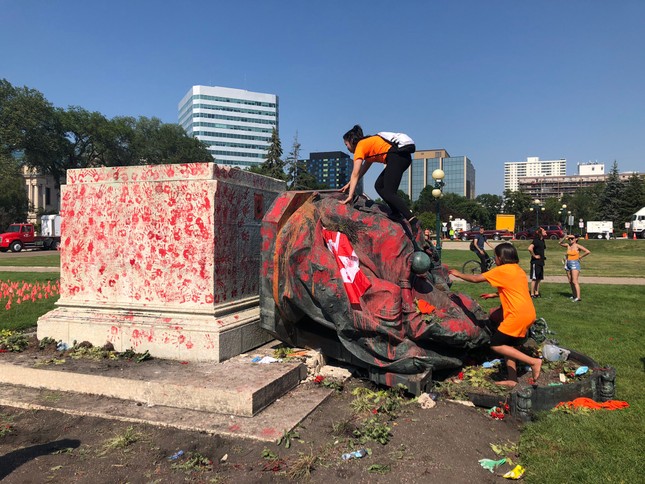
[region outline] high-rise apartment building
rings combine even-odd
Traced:
[[[257,165],[265,161],[273,129],[278,130],[278,97],[275,95],[222,87],[198,86],[191,88],[179,103],[178,108],[179,123],[189,135],[197,138],[206,144],[215,161],[222,165],[245,167]]]
[[[523,162],[504,162],[504,190],[518,191],[519,187],[519,177],[566,176],[566,159],[552,160],[540,160],[539,157],[527,157],[527,161]]]
[[[341,151],[333,151],[329,152],[312,152],[307,162],[307,171],[316,178],[317,183],[324,184],[330,189],[339,189],[349,182],[353,167],[353,159],[347,154]],[[356,194],[362,193],[363,189],[363,180],[361,179],[356,189]]]
[[[475,189],[475,170],[471,160],[464,156],[451,157],[445,149],[437,149],[435,150],[424,150],[414,153],[411,166],[403,175],[399,188],[409,196],[412,201],[416,201],[425,187],[429,185],[433,187],[435,182],[432,176],[432,172],[440,167],[445,173],[443,193],[454,193],[473,200],[476,196]]]

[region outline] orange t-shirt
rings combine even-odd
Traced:
[[[526,274],[518,264],[504,264],[482,274],[487,281],[498,290],[504,318],[498,329],[501,333],[515,337],[524,337],[528,329],[536,318],[536,312],[528,290]]]
[[[361,159],[374,162],[386,163],[386,157],[387,153],[391,147],[389,143],[379,136],[370,136],[363,139],[358,142],[354,151],[354,160]]]

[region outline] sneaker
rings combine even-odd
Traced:
[[[572,298],[572,300],[571,298],[572,302],[581,302],[581,299],[577,298]]]

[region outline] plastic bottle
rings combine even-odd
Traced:
[[[364,449],[360,449],[362,450],[355,451],[348,453],[343,454],[342,457],[343,460],[349,460],[355,458],[361,458],[367,455],[367,451]]]

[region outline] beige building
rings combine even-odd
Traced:
[[[596,175],[581,175],[559,176],[523,177],[518,177],[518,184],[519,190],[529,195],[533,198],[544,200],[548,198],[560,198],[566,194],[572,194],[579,188],[587,188],[606,181],[610,174],[598,174]],[[626,181],[633,173],[621,173],[618,178],[622,181]]]
[[[39,215],[45,213],[58,213],[60,206],[60,188],[56,186],[53,176],[40,174],[34,169],[23,166],[23,175],[25,179],[26,187],[29,203],[28,222],[37,223]]]

